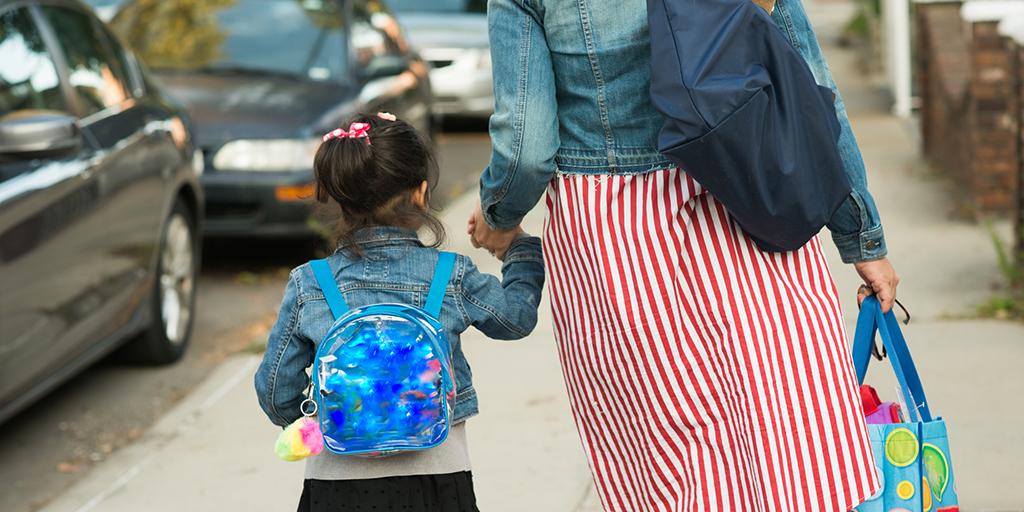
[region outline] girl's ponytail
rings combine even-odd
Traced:
[[[412,202],[413,194],[425,180],[431,191],[436,184],[438,176],[437,166],[428,142],[423,139],[411,125],[387,115],[361,115],[353,119],[347,130],[337,129],[327,134],[314,159],[317,201],[327,203],[333,200],[340,208],[341,217],[337,236],[339,244],[350,247],[357,253],[363,252],[354,239],[357,230],[374,225],[417,226],[425,225],[434,235],[434,246],[442,245],[445,237],[443,224],[435,217]]]
[[[341,206],[343,211],[368,212],[381,206],[366,185],[370,177],[376,174],[376,166],[372,147],[365,138],[338,137],[325,141],[318,150],[314,158],[314,171],[317,184],[316,191],[316,200],[324,204],[332,199]]]

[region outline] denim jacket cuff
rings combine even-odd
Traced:
[[[539,237],[527,235],[523,234],[514,239],[507,252],[503,261],[504,265],[517,262],[538,262],[543,263],[543,256],[541,250],[541,241]]]
[[[832,237],[843,261],[849,264],[880,259],[888,255],[882,225],[861,232],[845,235],[838,235],[833,233]]]
[[[486,205],[485,206],[482,211],[485,222],[493,229],[506,230],[514,228],[520,225],[522,221],[522,218],[506,218],[496,212],[496,204]]]

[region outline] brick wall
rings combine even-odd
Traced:
[[[966,95],[970,68],[967,39],[963,33],[959,2],[915,4],[915,21],[917,37],[916,69],[914,74],[918,81],[917,88],[921,98],[920,118],[924,153],[938,167],[954,175],[957,179],[966,181],[969,167],[966,125],[962,122],[966,117],[967,99]]]
[[[1017,54],[1008,47],[1005,38],[999,35],[996,23],[966,23],[961,19],[959,2],[915,4],[915,21],[917,32],[917,73],[922,100],[921,121],[925,156],[961,183],[971,202],[983,213],[1009,213],[1015,204],[1017,171],[1021,162],[1019,100],[1016,66]]]
[[[1017,170],[1020,163],[1018,117],[1018,98],[1014,63],[1004,37],[999,34],[997,22],[985,22],[967,25],[972,32],[970,47],[971,70],[969,90],[968,116],[970,172],[969,184],[979,210],[986,212],[1010,212],[1015,202]]]

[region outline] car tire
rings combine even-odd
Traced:
[[[188,345],[195,315],[196,287],[200,262],[199,240],[195,215],[179,198],[175,203],[163,227],[158,247],[159,251],[151,300],[152,314],[150,323],[139,336],[121,349],[121,355],[126,361],[138,364],[161,365],[175,362],[182,357]]]

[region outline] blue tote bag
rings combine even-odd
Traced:
[[[863,384],[876,335],[880,335],[883,345],[897,377],[906,405],[906,421],[902,423],[880,424],[869,424],[868,428],[877,470],[884,487],[876,494],[853,510],[860,512],[955,512],[959,510],[945,422],[931,413],[920,379],[897,320],[893,312],[883,314],[878,300],[873,296],[864,300],[858,320],[853,347],[853,358],[858,381]]]
[[[783,251],[799,249],[820,231],[849,195],[851,189],[837,145],[841,129],[833,102],[833,91],[816,83],[809,66],[763,9],[746,0],[647,0],[652,53],[650,93],[653,105],[665,116],[658,141],[658,150],[715,196],[762,250]]]

